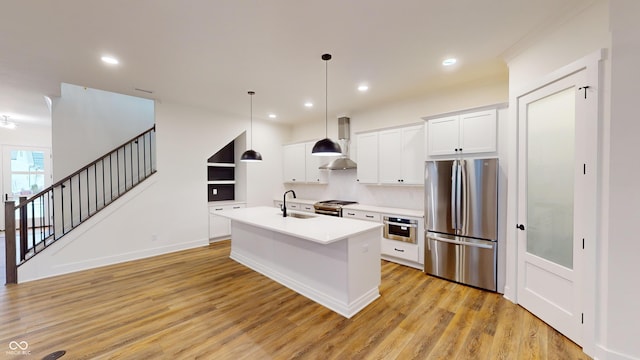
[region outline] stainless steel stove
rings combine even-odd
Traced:
[[[357,202],[353,201],[331,200],[324,201],[319,201],[314,204],[315,213],[333,216],[342,217],[342,208],[344,205],[357,204]]]

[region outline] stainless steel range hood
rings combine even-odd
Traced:
[[[342,149],[342,155],[338,158],[332,161],[327,164],[320,166],[319,169],[338,170],[356,169],[357,165],[354,161],[349,158],[350,132],[350,118],[346,117],[338,117],[338,142]]]

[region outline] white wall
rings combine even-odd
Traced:
[[[53,178],[55,182],[70,174],[136,136],[152,127],[154,123],[154,104],[152,100],[119,94],[62,83],[61,88],[61,97],[52,99],[52,139],[53,153],[56,160],[53,166]]]
[[[638,110],[637,86],[640,80],[638,69],[640,62],[640,24],[637,19],[640,12],[640,3],[636,0],[611,0],[610,17],[612,39],[611,50],[611,100],[608,187],[603,191],[609,197],[608,212],[604,217],[608,222],[606,229],[608,261],[605,265],[608,271],[603,279],[604,289],[607,295],[605,306],[603,346],[616,354],[613,358],[640,359],[640,343],[638,339],[640,319],[640,288],[637,277],[640,272],[640,243],[635,225],[640,217],[640,190],[638,186],[640,177],[640,163],[637,158],[640,153]]]
[[[170,252],[208,244],[208,225],[207,178],[206,163],[210,156],[245,131],[248,126],[247,119],[213,113],[209,111],[168,103],[156,104],[156,143],[158,172],[133,190],[82,225],[48,249],[19,268],[19,282]],[[254,120],[254,131],[263,135],[254,137],[254,148],[262,153],[264,160],[261,164],[247,164],[247,200],[250,205],[271,205],[275,191],[273,187],[281,186],[281,143],[288,134],[289,128]]]

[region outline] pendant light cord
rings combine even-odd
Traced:
[[[325,137],[328,138],[328,60],[325,60]]]
[[[254,148],[252,146],[253,131],[252,128],[252,98],[255,93],[254,91],[249,91],[248,93],[250,96],[250,136],[250,149]]]

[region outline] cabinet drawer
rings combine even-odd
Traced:
[[[315,213],[315,209],[313,205],[305,204],[300,204],[299,210],[306,212]]]
[[[240,204],[231,204],[215,206],[216,205],[210,205],[209,208],[209,212],[210,214],[214,214],[218,211],[236,209],[245,208],[247,204],[242,203]]]
[[[415,244],[405,243],[398,241],[382,239],[381,248],[381,252],[382,254],[404,259],[415,262],[419,262],[419,246]]]
[[[381,222],[381,217],[380,213],[376,213],[372,212],[355,210],[347,209],[343,209],[343,217],[355,218],[358,219],[377,222]]]

